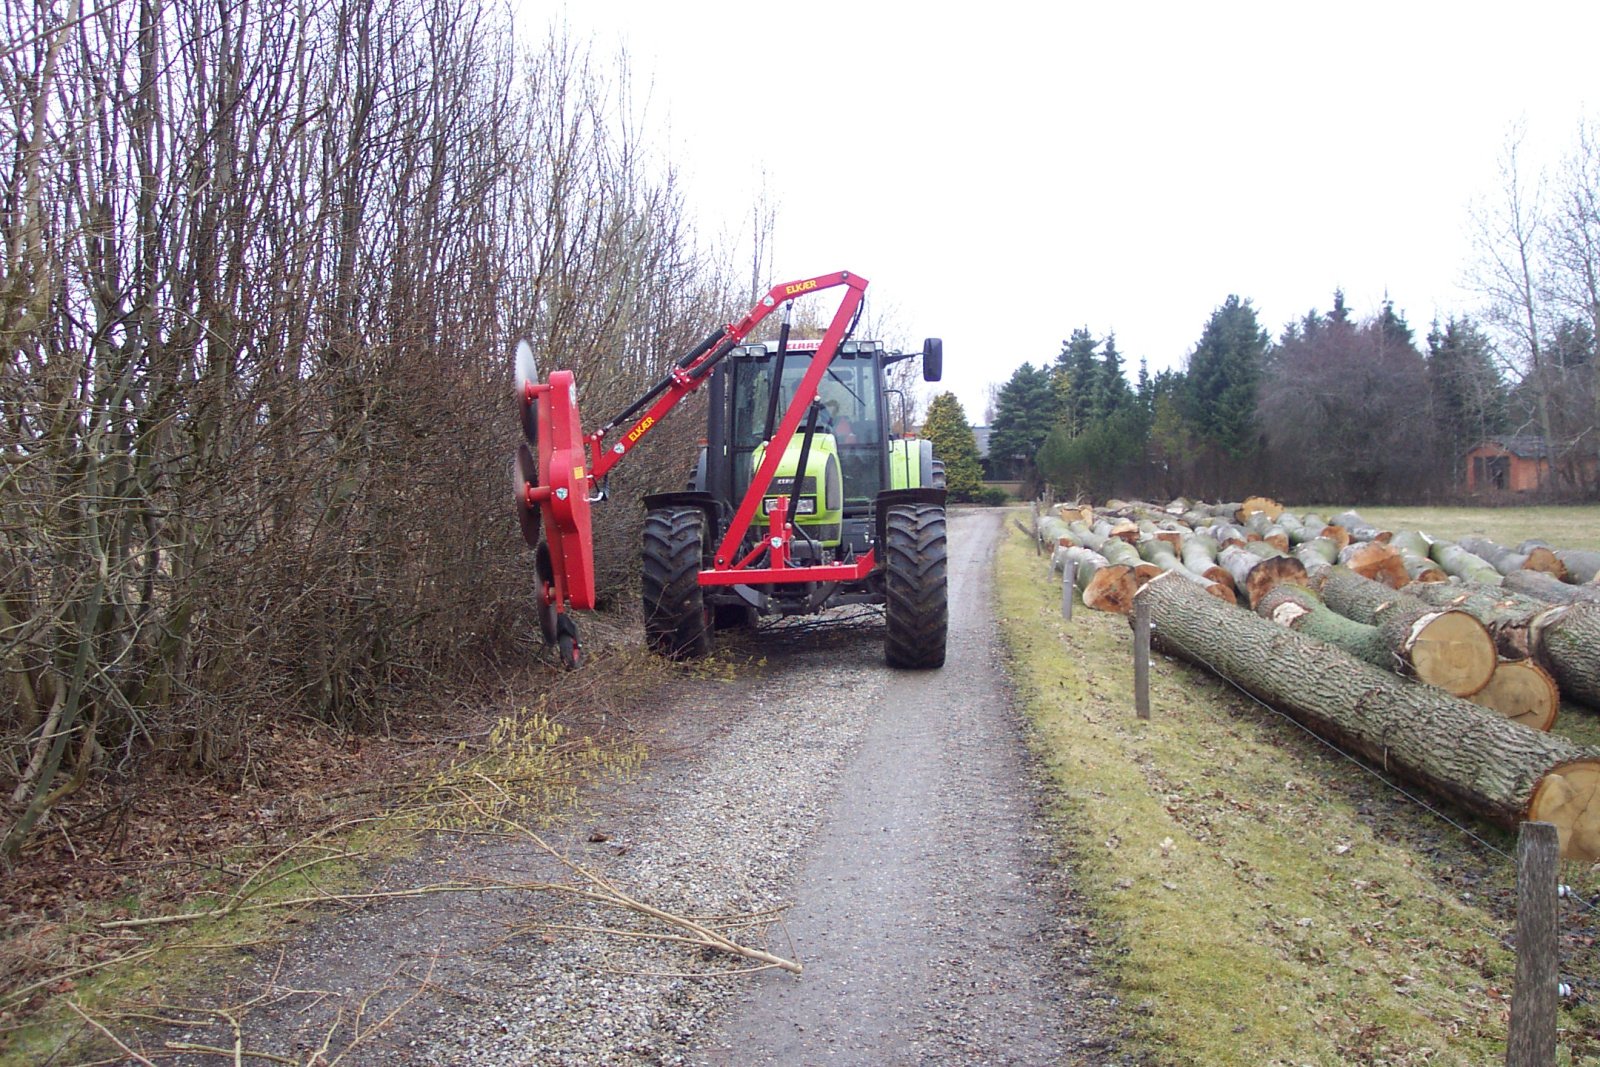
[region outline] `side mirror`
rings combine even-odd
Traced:
[[[928,338],[924,340],[923,351],[923,379],[928,382],[938,382],[942,376],[942,340],[938,338]]]

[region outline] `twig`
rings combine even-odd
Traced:
[[[119,1039],[106,1027],[87,1013],[74,1000],[67,1000],[66,1004],[71,1010],[97,1030],[117,1047],[125,1055],[148,1067],[157,1067],[153,1062],[136,1052]]]
[[[509,817],[491,815],[474,799],[468,797],[468,802],[487,818],[496,819],[519,831],[529,840],[564,866],[598,889],[598,895],[617,906],[632,910],[694,934],[708,947],[781,968],[797,975],[802,973],[802,966],[797,962],[743,945],[710,928],[685,917],[670,913],[632,897],[604,877],[555,850],[540,835]]]

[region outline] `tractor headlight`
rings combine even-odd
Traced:
[[[811,515],[816,513],[816,499],[812,497],[800,497],[795,514],[802,515]],[[763,515],[769,514],[780,497],[766,497],[763,501],[762,511]]]

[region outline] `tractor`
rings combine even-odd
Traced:
[[[921,355],[923,379],[937,382],[942,372],[942,342],[930,337],[919,352],[888,351],[881,342],[852,339],[868,280],[845,271],[773,286],[742,320],[719,327],[677,361],[666,376],[622,412],[588,433],[582,431],[573,373],[558,369],[541,383],[528,342],[518,344],[515,367],[524,442],[517,448],[512,484],[521,532],[535,554],[540,630],[568,668],[582,660],[573,610],[594,605],[593,550],[588,507],[606,499],[606,475],[653,427],[703,386],[709,395],[706,438],[684,489],[644,497],[642,590],[646,640],[653,650],[679,659],[709,653],[716,629],[755,626],[761,617],[815,614],[843,604],[883,605],[886,660],[893,667],[925,669],[943,666],[948,621],[945,500],[942,466],[927,441],[906,432],[906,397],[887,386],[889,367]],[[790,339],[795,301],[838,288],[843,291],[830,324],[819,340]],[[782,307],[776,342],[749,342],[756,325]]]

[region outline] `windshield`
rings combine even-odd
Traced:
[[[817,429],[833,433],[839,449],[847,503],[868,503],[881,488],[880,458],[884,447],[883,428],[879,420],[875,361],[871,353],[837,355],[817,390],[823,404]],[[775,353],[738,358],[733,382],[731,443],[735,459],[735,485],[741,490],[750,481],[752,452],[764,439],[769,392],[776,360]],[[812,352],[791,352],[785,357],[776,422],[781,420],[811,363]]]

